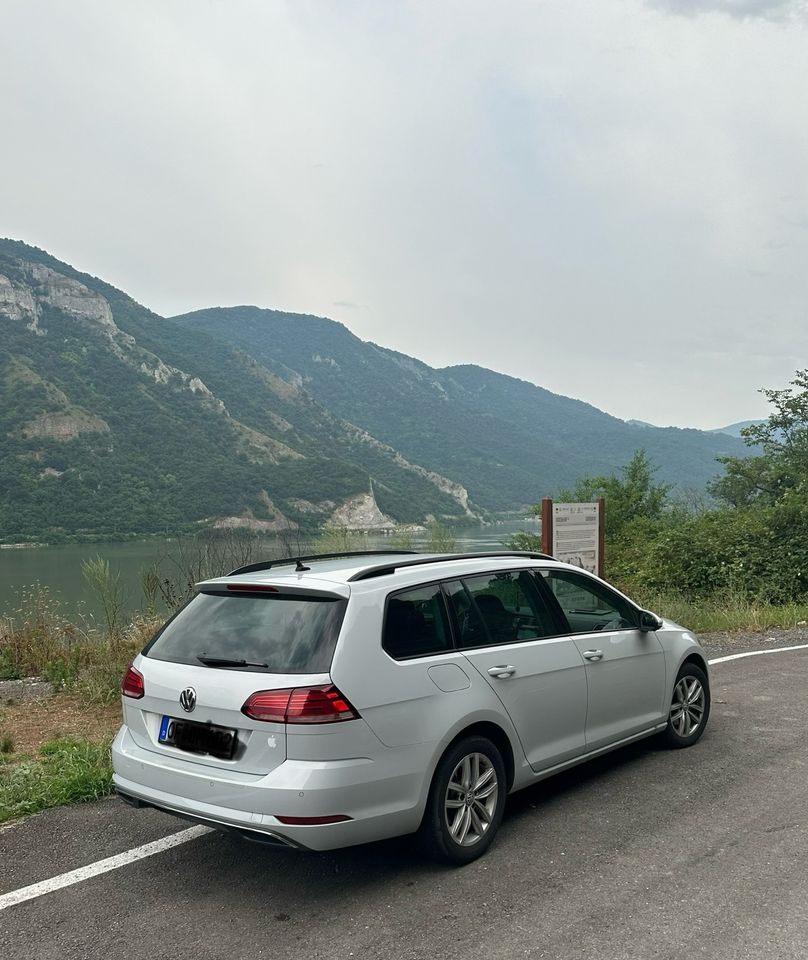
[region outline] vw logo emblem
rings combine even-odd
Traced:
[[[192,712],[195,708],[197,696],[194,687],[189,687],[182,691],[179,697],[179,701],[182,708],[185,712]]]

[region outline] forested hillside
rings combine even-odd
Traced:
[[[613,469],[642,445],[659,466],[661,478],[683,486],[701,486],[717,472],[716,455],[742,455],[743,443],[727,435],[648,427],[641,431],[586,404],[480,367],[464,366],[435,370],[420,361],[357,339],[345,327],[330,320],[248,307],[208,310],[171,320],[159,317],[117,289],[21,242],[4,240],[0,246],[0,538],[5,541],[174,531],[202,524],[240,525],[268,531],[329,524],[381,529],[400,523],[481,518],[488,511],[515,510],[585,473]]]
[[[0,536],[5,539],[175,530],[191,523],[238,517],[262,528],[326,522],[345,507],[363,522],[421,521],[428,516],[460,517],[473,514],[461,487],[409,463],[364,432],[334,416],[302,389],[297,376],[280,377],[244,354],[197,330],[191,337],[181,326],[162,320],[119,291],[24,244],[2,240],[0,250]]]
[[[358,339],[345,326],[327,319],[248,307],[207,309],[175,318],[178,323],[240,347],[265,365],[299,374],[307,391],[335,413],[359,425],[414,460],[463,483],[474,502],[494,511],[522,507],[527,497],[547,494],[589,472],[607,472],[628,461],[638,447],[643,447],[659,468],[659,478],[681,487],[702,488],[719,470],[715,457],[744,453],[743,442],[723,434],[672,428],[638,428],[577,400],[557,395],[538,386],[473,365],[434,369],[415,359]],[[642,410],[644,393],[665,386],[647,380],[637,384],[637,409]],[[621,371],[609,370],[603,376],[622,376]]]

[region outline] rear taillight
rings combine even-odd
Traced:
[[[295,724],[327,723],[360,718],[358,713],[334,685],[320,686],[258,691],[250,696],[241,708],[241,712],[253,719],[262,721]]]
[[[241,708],[241,712],[252,719],[271,722],[285,723],[287,710],[292,691],[290,688],[289,689],[275,690],[258,691],[250,696]]]
[[[130,665],[121,682],[121,691],[124,696],[136,699],[142,698],[145,692],[144,687],[144,678],[140,672]]]

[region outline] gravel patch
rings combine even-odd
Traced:
[[[754,650],[786,647],[808,643],[808,626],[791,628],[772,628],[765,630],[745,630],[729,632],[702,633],[697,635],[702,645],[711,658]]]
[[[26,701],[42,699],[51,696],[54,691],[53,684],[38,678],[30,678],[22,680],[0,680],[0,701]]]

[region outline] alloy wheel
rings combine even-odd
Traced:
[[[451,837],[462,846],[472,846],[481,840],[491,825],[496,811],[499,785],[496,769],[490,759],[484,753],[474,752],[463,757],[454,768],[447,787],[444,803],[446,823]]]
[[[675,685],[670,714],[670,721],[674,730],[680,737],[687,738],[693,735],[699,728],[704,717],[706,701],[705,691],[699,679],[692,676],[684,676]]]

